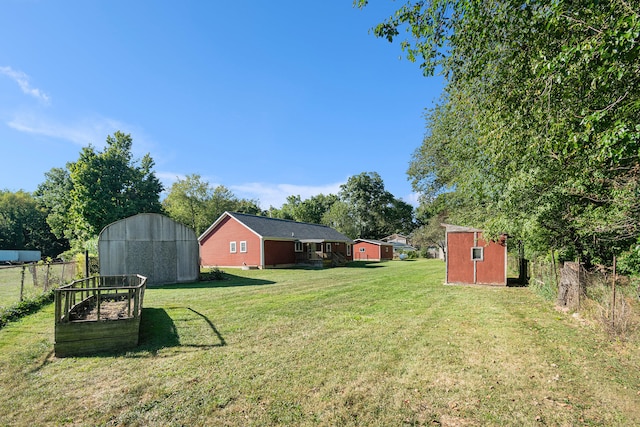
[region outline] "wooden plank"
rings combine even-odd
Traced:
[[[101,352],[117,351],[137,347],[139,339],[139,330],[140,318],[126,320],[91,322],[78,322],[58,323],[55,328],[55,343],[54,347],[56,356],[61,357],[90,354]]]

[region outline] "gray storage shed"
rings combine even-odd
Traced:
[[[105,227],[101,232],[99,236],[98,246],[101,276],[107,276],[129,274],[139,274],[147,277],[147,285],[154,285],[197,281],[199,274],[199,245],[194,231],[187,227],[163,215],[151,213],[144,213],[117,221]]]

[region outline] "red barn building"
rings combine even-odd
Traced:
[[[487,241],[483,238],[483,230],[446,224],[441,225],[445,227],[446,265],[446,283],[459,284],[484,284],[507,285],[507,250],[506,237],[501,238],[499,242]]]
[[[200,246],[200,265],[207,267],[248,267],[261,268],[286,267],[302,264],[318,266],[338,266],[352,260],[352,240],[332,228],[322,225],[237,213],[225,212],[198,238]]]
[[[354,241],[353,256],[354,260],[376,261],[393,260],[393,251],[394,245],[391,243],[377,240],[363,239],[357,239]]]

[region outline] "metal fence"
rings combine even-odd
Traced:
[[[77,262],[64,262],[60,263],[38,263],[18,265],[0,266],[0,311],[4,308],[9,307],[21,301],[31,299],[74,280],[79,268]]]

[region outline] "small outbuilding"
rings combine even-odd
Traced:
[[[480,284],[507,285],[507,247],[506,236],[502,236],[499,241],[484,240],[482,229],[445,224],[441,224],[445,228],[446,284]]]
[[[392,260],[394,255],[394,243],[379,240],[367,239],[354,239],[354,260],[367,261],[379,261]]]
[[[352,239],[327,226],[232,212],[224,212],[198,239],[200,246],[200,264],[204,267],[221,267],[261,268],[288,267],[298,265],[309,265],[321,267],[340,266],[352,260]]]
[[[101,276],[109,276],[138,274],[147,277],[147,285],[154,285],[197,281],[199,276],[199,248],[197,238],[193,230],[163,215],[152,213],[143,213],[117,221],[105,227],[100,233],[98,244]]]

